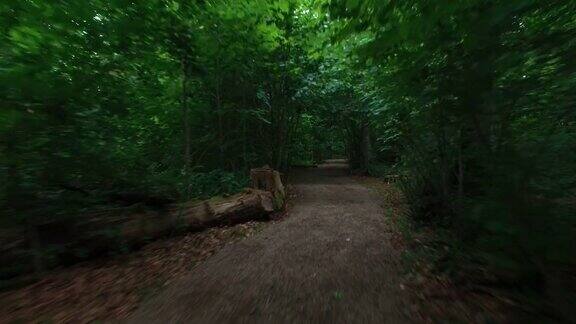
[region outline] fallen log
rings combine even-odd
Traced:
[[[209,227],[223,225],[230,225],[255,220],[265,220],[274,210],[273,194],[265,191],[251,189],[247,189],[243,192],[227,198],[218,198],[197,202],[190,202],[172,206],[167,212],[149,211],[117,217],[100,218],[93,216],[79,226],[81,232],[98,234],[115,227],[123,243],[133,244],[161,236],[169,231],[182,230],[198,230]],[[100,238],[93,236],[85,243],[93,246],[107,239],[100,234]]]
[[[170,233],[203,229],[214,226],[229,225],[256,220],[266,220],[274,210],[274,204],[273,195],[266,191],[251,189],[247,189],[236,195],[225,198],[220,197],[202,201],[194,201],[186,203],[173,205],[164,211],[149,209],[128,208],[124,210],[102,211],[88,215],[74,225],[75,236],[67,242],[58,242],[58,244],[64,244],[73,250],[82,250],[83,254],[92,255],[98,254],[108,251],[137,246]],[[40,242],[45,245],[51,242]]]
[[[143,204],[89,213],[66,221],[54,221],[33,226],[39,239],[35,246],[41,246],[43,250],[32,253],[31,239],[26,230],[11,231],[0,237],[0,280],[34,271],[31,255],[39,253],[48,259],[48,251],[58,246],[57,255],[49,255],[51,259],[57,258],[59,264],[66,264],[110,251],[116,251],[136,246],[176,231],[199,230],[214,226],[235,224],[255,220],[266,220],[274,211],[283,208],[285,193],[278,172],[268,168],[260,168],[251,173],[255,189],[247,189],[236,195],[225,198],[220,198],[169,205],[164,209],[152,209]]]

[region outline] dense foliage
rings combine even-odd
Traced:
[[[9,232],[24,229],[33,245],[38,267],[50,259],[52,247],[42,246],[36,228],[48,224],[75,223],[95,210],[121,207],[144,201],[165,202],[232,194],[247,186],[248,169],[266,164],[287,171],[289,164],[310,164],[321,158],[315,148],[322,138],[316,129],[320,121],[306,112],[306,98],[301,94],[306,74],[316,65],[305,53],[308,31],[315,27],[315,17],[304,13],[305,5],[295,1],[248,0],[244,1],[181,1],[163,0],[141,1],[63,1],[26,0],[3,2],[0,6],[0,78],[3,86],[0,91],[0,221],[8,236],[3,241],[11,241]]]
[[[371,171],[382,172],[381,163],[388,163],[384,171],[403,174],[402,188],[412,207],[412,215],[416,221],[446,229],[454,241],[440,267],[465,266],[472,262],[488,269],[509,285],[516,285],[539,296],[545,295],[551,300],[550,304],[538,304],[542,307],[553,305],[567,318],[576,296],[570,286],[573,280],[576,219],[574,215],[576,160],[576,124],[574,87],[576,83],[576,66],[571,56],[576,48],[576,3],[569,1],[532,1],[528,0],[484,1],[333,1],[328,5],[333,15],[341,18],[338,36],[353,44],[360,67],[355,69],[363,81],[354,85],[354,94],[367,109],[374,148]]]
[[[24,0],[0,3],[0,81],[0,220],[3,227],[25,227],[57,219],[82,217],[83,211],[113,204],[114,193],[136,192],[181,200],[233,193],[246,185],[247,169],[265,164],[287,172],[291,165],[311,165],[329,157],[347,155],[354,170],[375,175],[398,174],[415,222],[434,226],[451,237],[450,255],[443,259],[443,269],[471,263],[485,268],[507,282],[547,296],[561,309],[571,297],[565,281],[574,268],[576,153],[576,118],[575,109],[576,63],[571,56],[576,49],[576,3],[570,1],[504,0],[429,1],[353,0],[237,0],[63,1]]]
[[[288,1],[149,1],[145,2],[115,1],[61,1],[53,2],[28,0],[1,4],[2,56],[1,122],[0,204],[11,222],[46,216],[53,217],[63,214],[76,215],[79,208],[96,203],[107,203],[106,194],[126,190],[167,195],[178,199],[234,192],[244,185],[247,168],[267,163],[276,168],[286,169],[290,154],[289,137],[301,122],[302,101],[296,96],[303,72],[311,65],[302,50],[302,29],[308,28],[306,19],[297,19],[297,5]]]

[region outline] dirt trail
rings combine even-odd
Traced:
[[[399,254],[390,243],[391,231],[385,220],[380,204],[381,199],[347,175],[344,161],[332,160],[318,167],[300,171],[295,175],[293,191],[297,196],[286,220],[269,225],[258,235],[228,246],[196,268],[185,278],[142,305],[129,321],[133,323],[397,323],[409,323],[404,314],[404,292],[400,289]]]

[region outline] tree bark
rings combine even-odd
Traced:
[[[184,164],[185,170],[189,170],[191,162],[191,133],[189,117],[188,92],[188,78],[189,64],[188,60],[185,56],[182,60],[182,70],[183,74],[182,87],[182,103],[183,115],[184,137]]]
[[[371,145],[370,138],[369,123],[367,120],[363,120],[361,128],[361,155],[362,155],[361,159],[362,163],[361,167],[363,172],[368,172],[369,166],[371,159]]]
[[[67,249],[57,256],[69,261],[82,259],[73,255],[71,251],[82,250],[86,257],[94,256],[118,249],[119,244],[127,244],[128,247],[141,245],[151,240],[179,231],[200,230],[209,227],[234,224],[256,220],[266,220],[276,209],[277,203],[272,192],[253,189],[247,189],[243,192],[228,198],[218,198],[202,201],[195,201],[171,206],[164,210],[155,210],[136,205],[132,207],[100,211],[84,216],[74,224],[53,222],[47,226],[36,226],[31,224],[21,231],[2,232],[0,239],[0,269],[7,277],[33,272],[40,274],[46,270],[42,252],[43,247],[55,243],[45,241],[43,237],[54,237],[55,234],[59,235],[59,245]],[[71,237],[66,237],[54,232],[54,228],[61,228],[68,225],[73,229]],[[13,268],[22,265],[21,269]]]

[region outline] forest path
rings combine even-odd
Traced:
[[[382,199],[347,175],[347,166],[344,161],[332,160],[318,167],[297,171],[294,176],[293,205],[286,219],[272,224],[256,235],[226,247],[205,262],[194,268],[190,274],[141,306],[129,321],[133,323],[403,323],[409,322],[403,314],[405,297],[400,287],[399,253],[391,244],[391,231],[380,205]]]

